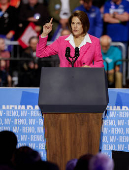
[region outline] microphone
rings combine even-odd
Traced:
[[[66,58],[69,62],[69,64],[70,62],[73,68],[74,66],[74,64],[78,58],[80,54],[79,53],[79,48],[77,46],[75,49],[75,56],[73,57],[70,56],[70,47],[67,47],[65,52],[65,56]],[[70,59],[71,57],[72,61]]]
[[[66,50],[65,55],[66,57],[70,57],[70,47],[67,47]]]
[[[75,49],[75,57],[79,57],[79,48],[77,46]]]

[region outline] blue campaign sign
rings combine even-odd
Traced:
[[[108,154],[111,158],[112,156],[112,150],[118,151],[122,151],[129,152],[129,90],[127,89],[109,89],[109,103],[107,107],[107,114],[104,118],[102,130],[101,147],[102,152]]]
[[[41,112],[38,106],[38,99],[39,89],[37,88],[0,88],[0,131],[5,130],[13,131],[17,136],[18,140],[18,147],[23,146],[29,146],[34,149],[38,151],[40,153],[43,160],[46,160],[45,140],[44,136],[43,119]]]
[[[43,160],[46,160],[46,153],[45,146],[46,142],[44,137],[43,118],[40,110],[38,106],[38,102],[39,88],[0,88],[0,131],[4,130],[8,130],[12,131],[17,135],[18,139],[18,147],[25,145],[29,146],[38,151],[41,155]],[[129,152],[129,89],[109,89],[109,103],[107,107],[107,115],[103,119],[103,123],[101,137],[101,141],[100,148],[102,152],[108,154],[112,158],[112,150]]]

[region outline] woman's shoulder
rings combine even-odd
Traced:
[[[70,35],[66,35],[62,36],[59,36],[56,40],[59,42],[67,42],[65,41],[69,36]]]

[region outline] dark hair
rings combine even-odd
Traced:
[[[21,146],[20,148],[16,149],[16,150],[13,156],[12,161],[13,165],[17,168],[16,169],[22,170],[20,169],[24,169],[24,167],[28,165],[28,166],[32,164],[41,160],[41,157],[39,153],[35,150],[27,146]]]
[[[37,39],[38,41],[38,37],[37,36],[34,36],[30,37],[30,38],[28,42],[30,45],[31,40],[33,39]]]
[[[84,2],[88,4],[88,3],[92,1],[93,0],[83,0]]]
[[[7,162],[11,160],[13,154],[16,149],[17,144],[18,140],[17,142],[17,137],[12,131],[8,131],[4,130],[6,131],[1,131],[0,134],[0,162]]]
[[[74,17],[78,17],[82,24],[83,29],[83,33],[87,34],[86,33],[88,32],[90,25],[90,24],[87,14],[85,12],[77,10],[77,11],[74,12],[70,17],[68,22],[70,31],[72,32],[71,24],[73,16]]]
[[[91,159],[93,156],[92,154],[86,154],[84,155],[83,155],[79,158],[75,167],[74,170],[88,170],[89,168],[89,163]]]
[[[11,166],[7,165],[0,165],[0,170],[14,170]]]
[[[41,160],[27,165],[25,166],[23,166],[25,167],[21,169],[20,167],[20,170],[59,170],[59,168],[57,164],[47,161],[43,161]],[[19,170],[18,168],[17,170]]]

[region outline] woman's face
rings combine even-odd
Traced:
[[[81,22],[79,18],[77,17],[73,17],[72,20],[71,24],[72,32],[75,37],[79,37],[79,36],[83,35],[83,27]]]

